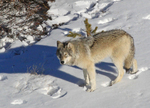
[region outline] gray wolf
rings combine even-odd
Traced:
[[[110,82],[110,86],[120,81],[121,81],[122,78],[124,74],[124,69],[128,72],[132,74],[137,72],[137,61],[134,59],[135,51],[134,41],[132,37],[126,32],[122,30],[111,30],[109,31],[105,31],[101,32],[89,37],[75,39],[64,42],[57,41],[57,49],[56,54],[61,64],[71,65],[73,66],[75,65],[83,69],[84,77],[86,86],[91,86],[86,90],[90,92],[91,92],[95,90],[96,88],[95,63],[97,63],[103,60],[104,58],[109,57],[110,57],[117,68],[118,72],[118,75],[116,79]]]

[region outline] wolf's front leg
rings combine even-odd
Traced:
[[[88,86],[89,84],[89,76],[87,70],[88,69],[83,69],[83,71],[85,82],[85,86]]]
[[[90,88],[86,91],[90,92],[93,92],[96,88],[96,78],[95,67],[93,63],[87,67],[87,72],[89,77],[90,85],[91,83],[91,88]]]

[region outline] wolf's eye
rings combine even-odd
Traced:
[[[63,54],[66,56],[64,57],[68,57],[68,54],[67,53]]]

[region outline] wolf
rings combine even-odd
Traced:
[[[86,90],[89,92],[91,92],[95,90],[96,88],[96,80],[95,63],[98,63],[107,57],[110,57],[116,67],[118,71],[118,74],[116,79],[111,81],[110,84],[110,86],[120,81],[121,81],[122,78],[124,74],[124,68],[128,73],[133,74],[137,72],[137,62],[135,58],[134,57],[135,53],[135,49],[133,37],[125,31],[123,30],[113,29],[115,30],[112,30],[100,32],[92,36],[88,37],[80,38],[67,41],[63,42],[57,41],[57,49],[56,54],[62,65],[64,65],[64,64],[73,66],[75,65],[83,69],[83,73],[85,81],[85,86],[90,87]]]

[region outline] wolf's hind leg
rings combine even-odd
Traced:
[[[134,58],[134,46],[131,51],[131,48],[130,50],[127,57],[125,59],[124,63],[124,67],[126,71],[126,73],[131,73],[132,71],[133,62]]]
[[[126,58],[124,67],[126,71],[126,73],[132,74],[134,74],[138,71],[137,68],[137,63],[136,59],[133,58],[132,60],[127,60]]]
[[[137,67],[137,63],[136,59],[133,59],[133,68],[131,74],[134,74],[138,72]]]

